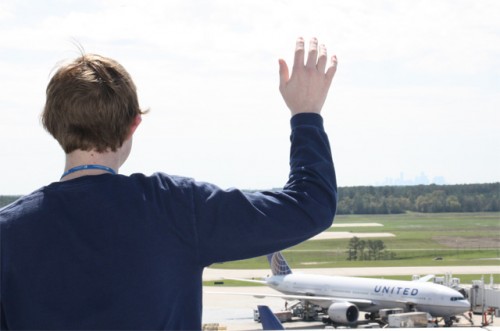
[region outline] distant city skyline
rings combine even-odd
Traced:
[[[432,184],[441,185],[445,185],[447,184],[446,180],[444,176],[436,176],[432,177],[432,181],[423,171],[417,175],[412,178],[406,178],[404,172],[400,172],[400,176],[395,178],[387,177],[381,182],[376,182],[375,186],[386,186],[384,185],[393,186],[419,185],[427,185]]]

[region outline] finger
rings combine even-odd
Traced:
[[[327,59],[327,50],[325,45],[323,44],[321,44],[319,48],[319,55],[317,64],[317,68],[319,72],[324,73],[325,71]]]
[[[331,63],[325,75],[327,81],[329,85],[331,82],[332,81],[337,69],[338,61],[336,55],[333,55],[331,59]]]
[[[285,86],[289,79],[289,71],[288,67],[286,63],[283,59],[279,59],[279,73],[280,81],[279,86],[280,92]]]
[[[294,59],[294,67],[304,66],[304,39],[301,37],[299,37],[296,42],[295,56]]]
[[[309,46],[309,50],[307,62],[306,66],[312,68],[316,68],[316,64],[318,52],[318,41],[316,38],[312,38],[310,41]]]

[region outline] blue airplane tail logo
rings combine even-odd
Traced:
[[[261,323],[263,328],[263,330],[285,330],[285,329],[279,320],[272,312],[268,306],[262,305],[258,305],[258,309]]]
[[[282,275],[287,275],[292,273],[292,272],[284,257],[283,256],[280,252],[275,252],[275,253],[267,255],[268,260],[272,271],[273,276]]]

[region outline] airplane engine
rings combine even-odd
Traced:
[[[359,316],[359,311],[356,305],[350,303],[344,302],[340,302],[338,303],[333,303],[328,309],[328,316],[333,322],[346,324],[353,323],[357,321]]]

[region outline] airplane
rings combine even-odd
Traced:
[[[433,317],[443,317],[446,326],[451,326],[456,315],[462,314],[470,310],[470,304],[460,292],[443,285],[427,282],[433,275],[427,276],[415,281],[409,281],[367,278],[340,276],[331,276],[293,273],[280,251],[267,256],[273,275],[262,281],[257,280],[237,279],[252,282],[263,283],[284,294],[264,294],[252,295],[258,297],[280,297],[286,300],[298,300],[306,306],[313,304],[320,307],[325,311],[332,322],[340,324],[352,325],[358,321],[360,311],[369,313],[366,318],[375,319],[381,309],[390,309],[401,308],[405,311],[420,311],[429,313]]]

